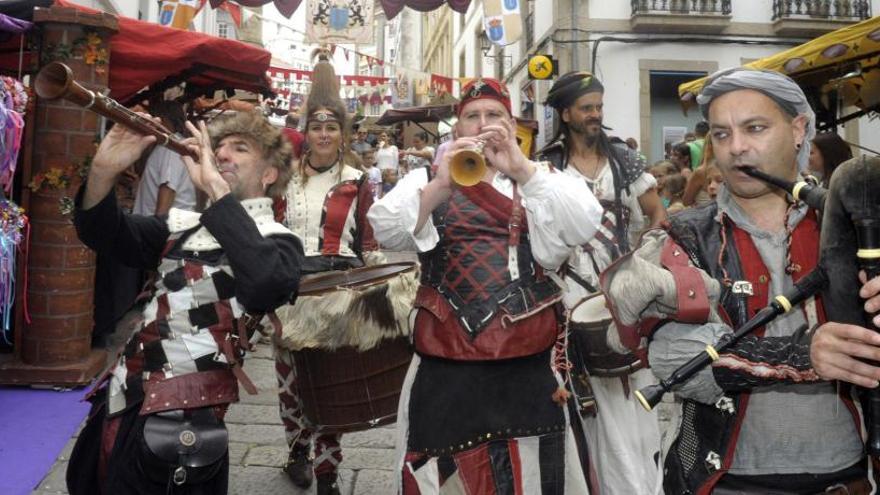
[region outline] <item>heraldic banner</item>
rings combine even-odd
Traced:
[[[306,27],[306,42],[318,44],[326,43],[341,44],[373,44],[373,12],[374,4],[373,0],[307,0]]]
[[[161,2],[159,20],[160,25],[181,29],[188,30],[191,22],[202,6],[201,0],[166,0]]]
[[[521,37],[522,29],[520,7],[520,0],[484,0],[483,11],[484,9],[483,25],[486,33],[491,42],[501,46],[508,45],[517,41]]]

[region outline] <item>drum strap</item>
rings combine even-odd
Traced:
[[[568,264],[565,269],[565,274],[573,280],[580,285],[590,293],[595,293],[599,290],[582,277],[576,273],[576,271]]]
[[[232,343],[232,336],[223,341],[222,349],[223,353],[226,358],[235,377],[245,390],[251,395],[257,395],[257,389],[253,383],[244,371],[242,367],[242,364],[238,358],[238,351]]]

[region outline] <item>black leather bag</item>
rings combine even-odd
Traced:
[[[228,444],[228,433],[223,422],[216,417],[210,407],[191,410],[176,410],[157,413],[149,416],[144,423],[143,442],[139,459],[140,466],[145,476],[158,483],[172,482],[176,485],[194,485],[206,482],[218,474],[225,460]]]

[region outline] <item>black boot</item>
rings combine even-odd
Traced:
[[[331,473],[324,473],[317,476],[317,495],[340,495],[340,490],[337,481],[337,475],[336,471]]]
[[[314,477],[312,460],[309,455],[309,447],[292,447],[287,461],[283,469],[288,476],[295,485],[304,489],[311,486]]]

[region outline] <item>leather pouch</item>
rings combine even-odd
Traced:
[[[228,433],[223,422],[216,417],[211,408],[201,408],[192,410],[173,410],[150,415],[145,422],[139,462],[144,475],[157,483],[173,483],[177,485],[193,485],[203,483],[217,475],[224,461],[228,446]]]

